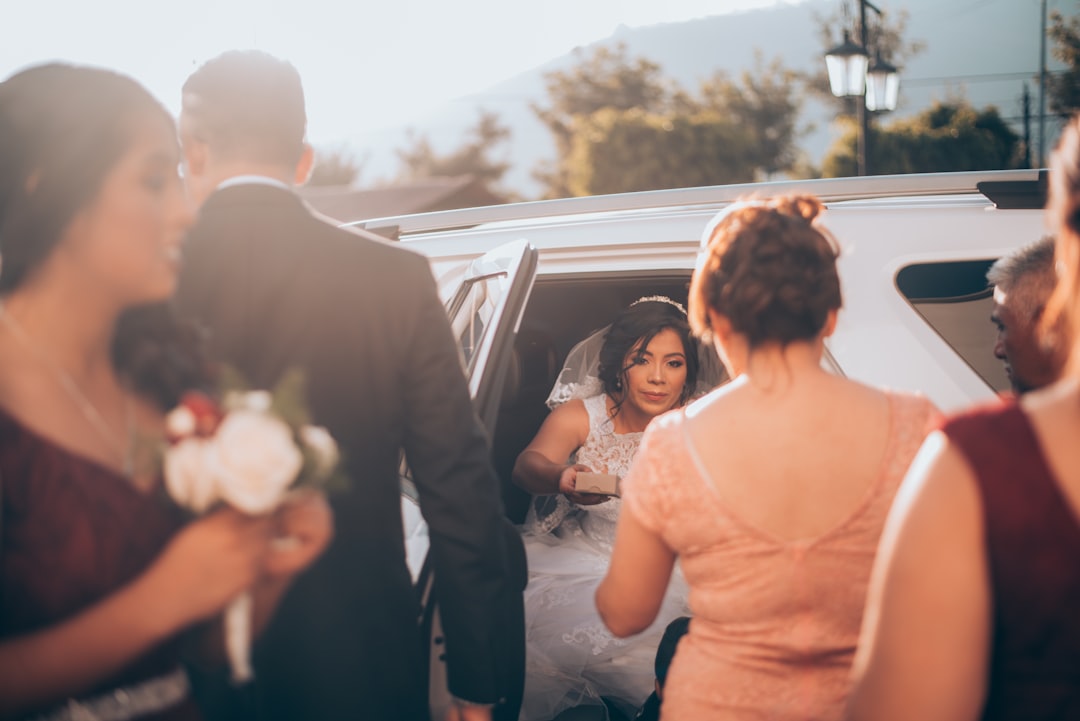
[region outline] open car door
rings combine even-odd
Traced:
[[[525,240],[518,240],[498,247],[471,262],[459,286],[450,296],[446,306],[452,330],[460,351],[475,409],[491,438],[494,434],[494,428],[513,345],[536,274],[538,251]],[[427,527],[419,511],[418,497],[407,466],[402,462],[402,505],[407,561],[416,583],[421,605],[421,628],[429,649],[429,699],[432,718],[443,719],[450,702],[446,684],[445,655],[442,648],[442,632],[436,603],[432,594],[434,579],[427,557],[428,543]]]

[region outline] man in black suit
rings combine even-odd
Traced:
[[[211,354],[237,368],[253,386],[270,388],[291,367],[304,370],[312,418],[329,429],[341,446],[352,487],[332,499],[337,536],[326,554],[291,588],[255,649],[256,699],[263,719],[417,719],[427,717],[423,651],[417,628],[418,603],[405,562],[398,471],[401,451],[410,465],[430,530],[432,558],[444,631],[453,718],[516,718],[522,667],[521,589],[524,570],[520,539],[506,531],[497,481],[491,468],[486,436],[473,411],[458,352],[426,258],[389,243],[339,228],[311,213],[291,188],[306,179],[313,159],[304,140],[306,121],[301,80],[292,65],[258,52],[229,52],[203,65],[185,83],[180,126],[186,181],[202,211],[188,238],[178,297],[179,310],[208,328]]]

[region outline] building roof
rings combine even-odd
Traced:
[[[471,175],[449,177],[435,177],[385,186],[359,189],[348,186],[314,186],[300,188],[300,194],[315,210],[340,222],[349,222],[371,218],[498,204],[505,201],[487,189],[483,182]]]

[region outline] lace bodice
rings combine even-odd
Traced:
[[[938,425],[938,412],[923,396],[889,393],[889,439],[875,477],[864,479],[867,487],[860,503],[832,527],[811,538],[785,540],[744,521],[714,486],[714,478],[687,432],[685,412],[668,413],[649,425],[632,471],[624,481],[624,511],[676,553],[690,583],[694,619],[688,635],[680,642],[664,686],[663,718],[691,719],[722,718],[726,721],[842,719],[850,681],[850,669],[859,634],[872,563],[890,506],[905,473],[927,434]],[[820,488],[809,492],[828,492],[828,479],[822,477]]]
[[[620,479],[628,472],[643,435],[639,432],[616,434],[613,423],[607,412],[607,395],[602,394],[583,400],[589,419],[589,433],[584,444],[574,456],[574,462],[592,467],[594,471],[616,474]]]
[[[572,461],[589,467],[596,472],[613,474],[621,478],[627,475],[643,434],[639,432],[620,434],[615,433],[614,426],[607,409],[607,395],[601,394],[583,400],[589,419],[589,433],[584,444],[573,457]],[[601,504],[578,507],[587,516],[581,520],[587,534],[605,542],[613,542],[615,525],[621,506],[621,499],[615,497]],[[598,523],[601,519],[606,522]]]
[[[538,534],[547,534],[564,525],[563,531],[575,534],[584,534],[609,551],[614,539],[615,526],[621,506],[621,499],[614,497],[603,503],[589,506],[572,505],[565,495],[539,496],[535,498],[525,523],[525,530]],[[601,393],[582,400],[589,418],[589,431],[584,443],[569,460],[589,467],[596,472],[613,474],[621,478],[627,474],[643,435],[641,432],[617,434],[607,411],[607,396]]]

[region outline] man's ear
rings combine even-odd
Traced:
[[[831,337],[835,331],[838,320],[838,309],[833,309],[828,312],[821,337],[826,338]]]
[[[302,153],[295,169],[294,184],[297,186],[302,186],[309,180],[314,166],[314,150],[310,144],[304,142]]]
[[[733,327],[731,322],[727,317],[722,315],[711,308],[707,308],[706,312],[709,323],[709,328],[713,335],[720,338],[721,340],[725,340],[733,333]]]
[[[208,157],[208,143],[189,136],[182,139],[182,152],[186,174],[194,178],[203,176],[206,172]]]

